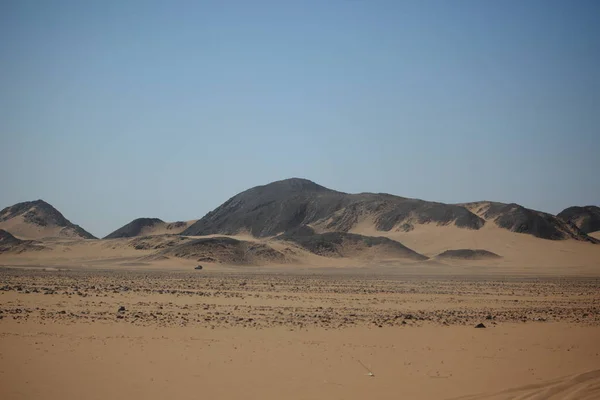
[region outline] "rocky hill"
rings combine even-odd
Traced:
[[[587,234],[590,233],[600,231],[600,207],[594,206],[585,206],[581,207],[576,206],[565,209],[557,215],[557,216],[564,221],[572,224],[578,227],[583,232]]]
[[[222,263],[233,265],[248,265],[274,263],[286,263],[288,260],[285,254],[273,248],[266,244],[249,242],[228,237],[212,237],[191,240],[175,246],[166,248],[151,256],[150,259],[164,257],[174,257],[192,259],[198,262]]]
[[[328,257],[343,257],[359,255],[363,255],[376,252],[380,258],[398,258],[411,259],[417,261],[423,261],[429,258],[416,252],[406,247],[398,242],[385,237],[374,237],[342,232],[329,232],[318,234],[311,228],[307,226],[302,226],[297,228],[276,237],[276,240],[291,242],[315,254]]]
[[[575,226],[566,222],[556,216],[538,211],[529,209],[514,203],[509,204],[494,202],[476,202],[464,204],[466,208],[483,218],[487,222],[492,222],[502,228],[515,232],[529,234],[539,238],[554,240],[571,239],[583,241],[596,242],[596,240],[589,237]]]
[[[120,228],[104,237],[104,239],[110,239],[143,236],[169,234],[178,234],[189,227],[189,226],[196,221],[181,221],[169,223],[157,218],[138,218]]]
[[[50,238],[48,237],[61,238],[95,239],[95,237],[79,226],[72,223],[51,205],[42,200],[38,200],[19,203],[5,208],[0,213],[0,229],[3,229],[20,238],[33,239]]]

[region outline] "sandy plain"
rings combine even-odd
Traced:
[[[0,268],[0,399],[17,399],[196,398],[319,399],[597,399],[600,395],[600,278],[596,277],[544,277],[496,275],[427,275],[392,273],[386,269],[325,269],[291,273],[285,270],[262,271],[239,267],[228,271],[161,272],[153,270]],[[481,322],[486,328],[474,328]]]

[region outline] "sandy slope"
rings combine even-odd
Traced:
[[[77,238],[77,234],[72,230],[68,228],[51,225],[49,226],[40,226],[28,223],[23,220],[23,216],[18,216],[6,221],[0,222],[0,229],[4,229],[12,234],[16,237],[23,239],[38,239],[54,237],[56,238],[60,237],[64,238],[72,237]]]
[[[351,275],[195,274],[21,271],[0,269],[3,285],[0,296],[0,398],[13,399],[161,399],[165,398],[185,399],[208,398],[313,399],[330,398],[357,399],[597,399],[600,387],[600,324],[597,279],[552,279],[544,280],[431,279]],[[488,326],[484,330],[472,327],[481,320]]]
[[[491,224],[487,224],[479,230],[461,229],[453,226],[421,225],[415,226],[414,230],[407,232],[398,231],[382,232],[376,231],[370,221],[362,221],[352,232],[368,235],[379,235],[391,238],[422,254],[431,257],[450,249],[484,249],[500,255],[503,259],[486,262],[477,261],[477,264],[498,266],[510,271],[543,271],[555,273],[568,273],[595,274],[600,273],[600,245],[573,240],[548,240],[536,238],[530,235],[515,233],[500,228]],[[458,263],[464,264],[463,260]]]

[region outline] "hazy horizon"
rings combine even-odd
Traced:
[[[117,1],[97,2],[54,1],[5,1],[0,4],[0,164],[4,172],[0,208],[42,198],[84,229],[100,238],[138,217],[155,217],[170,221],[200,218],[229,198],[251,187],[297,176],[343,192],[384,192],[402,196],[449,203],[489,200],[514,203],[554,214],[571,205],[600,205],[600,3],[594,1],[418,2],[411,1],[201,2]]]

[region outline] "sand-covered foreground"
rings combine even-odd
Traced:
[[[513,399],[522,398],[591,399],[600,397],[600,280],[596,278],[420,277],[386,276],[369,273],[291,274],[123,272],[109,271],[56,271],[1,269],[0,274],[0,398],[15,399],[145,398],[150,399],[174,398],[349,399],[429,399],[466,398]],[[473,328],[481,321],[486,329]]]

